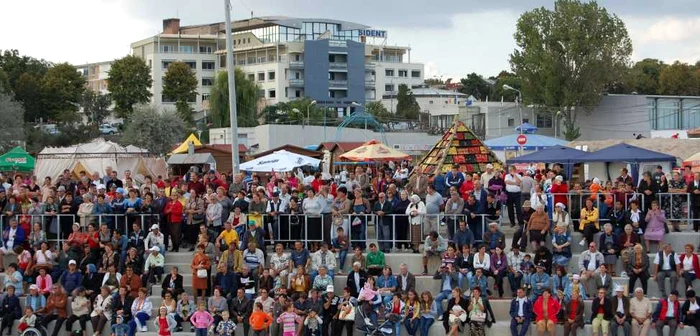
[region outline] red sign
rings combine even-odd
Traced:
[[[520,134],[517,138],[516,140],[518,144],[522,146],[526,144],[527,143],[527,139],[526,135],[522,134]]]

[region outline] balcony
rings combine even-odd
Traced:
[[[376,80],[372,78],[373,79],[365,79],[365,86],[368,87],[374,87],[376,83]]]
[[[290,69],[303,69],[304,67],[304,62],[302,61],[290,61],[289,63]]]
[[[347,63],[343,62],[330,62],[329,64],[329,68],[332,69],[338,69],[347,70]]]
[[[368,62],[366,63],[365,64],[365,69],[375,69],[377,65],[377,63],[375,62]]]
[[[289,79],[290,87],[304,87],[304,79]]]
[[[347,80],[329,80],[329,87],[332,88],[347,88]]]

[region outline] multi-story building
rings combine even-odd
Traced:
[[[112,62],[107,60],[106,62],[90,63],[82,65],[76,65],[76,67],[81,74],[85,77],[86,81],[86,88],[94,92],[98,92],[104,94],[108,92],[107,80],[109,71],[110,71]]]
[[[261,105],[269,105],[306,97],[316,101],[317,106],[337,110],[339,116],[343,116],[369,101],[378,100],[387,92],[394,91],[401,83],[415,88],[423,83],[424,74],[423,65],[419,63],[411,63],[409,47],[387,46],[387,31],[371,29],[365,25],[329,19],[308,19],[281,17],[261,17],[232,22],[235,65],[260,87]],[[196,71],[199,82],[198,95],[194,104],[197,111],[208,109],[209,90],[212,85],[216,71],[226,69],[225,27],[224,23],[189,26],[180,26],[180,19],[165,19],[163,23],[163,32],[132,44],[132,54],[142,57],[152,69],[153,85],[153,102],[157,104],[172,104],[162,93],[162,79],[170,62],[179,61],[187,63]]]

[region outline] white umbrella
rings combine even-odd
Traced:
[[[254,160],[246,162],[240,165],[240,170],[244,171],[261,172],[284,172],[291,171],[295,168],[303,166],[311,166],[316,167],[320,164],[320,160],[286,151],[284,150],[280,150]]]

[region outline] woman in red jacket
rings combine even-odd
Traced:
[[[568,207],[568,188],[567,184],[563,181],[563,177],[557,176],[554,180],[552,185],[550,191],[553,196],[553,204],[561,203]]]
[[[168,222],[170,229],[171,237],[173,244],[172,252],[178,252],[179,250],[181,234],[181,229],[184,209],[183,205],[179,200],[180,195],[178,191],[173,190],[170,196],[170,200],[165,207],[164,212],[166,218]]]
[[[700,275],[700,261],[698,255],[693,253],[694,251],[694,246],[691,244],[685,244],[685,251],[686,253],[679,256],[682,273],[685,283],[686,288],[693,289],[693,280],[697,279]]]
[[[538,332],[538,335],[544,335],[544,331],[548,331],[551,336],[555,335],[557,320],[557,315],[561,307],[559,302],[555,298],[551,296],[551,292],[548,288],[543,290],[543,294],[534,302],[533,310],[536,316],[536,324]]]

